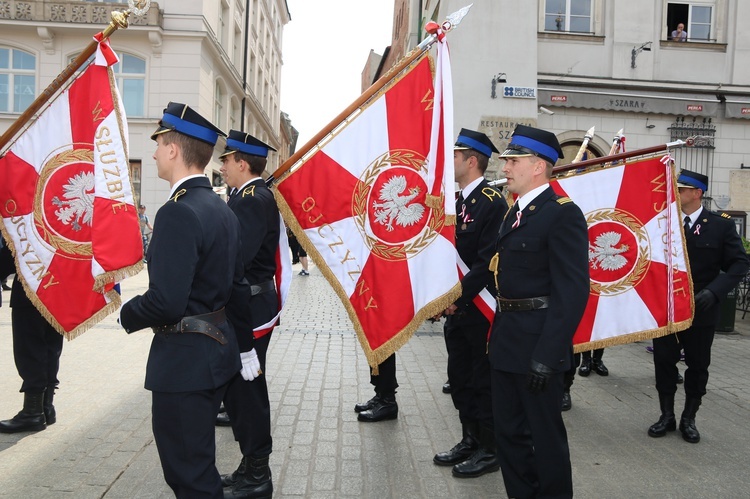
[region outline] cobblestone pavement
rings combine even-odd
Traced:
[[[267,364],[271,396],[274,449],[271,460],[276,498],[506,498],[500,473],[462,480],[451,477],[450,469],[434,466],[431,456],[452,446],[460,439],[460,426],[449,396],[440,393],[446,377],[446,355],[441,325],[426,323],[398,355],[399,419],[375,424],[358,423],[352,406],[372,396],[367,365],[344,309],[319,271],[313,267],[309,277],[294,275],[290,304],[271,342]],[[747,497],[747,464],[750,460],[750,388],[750,317],[743,321],[738,314],[735,334],[716,334],[708,393],[696,419],[703,438],[697,446],[683,442],[678,431],[658,440],[647,437],[646,430],[659,416],[651,355],[645,351],[646,342],[610,348],[603,356],[611,376],[577,377],[573,390],[573,409],[565,414],[572,454],[574,487],[579,498],[657,498]],[[152,333],[145,331],[126,335],[111,316],[77,339],[65,344],[60,371],[61,385],[56,398],[58,422],[43,432],[0,436],[0,498],[99,498],[118,499],[173,497],[163,480],[150,426],[150,393],[143,389],[144,370]],[[13,365],[8,292],[4,292],[5,307],[0,308],[0,418],[11,418],[21,407],[20,380]],[[217,464],[221,472],[232,472],[241,458],[229,428],[217,428]],[[124,298],[141,293],[147,288],[146,271],[124,282]],[[678,392],[678,407],[685,396]]]

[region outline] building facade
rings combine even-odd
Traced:
[[[154,144],[149,138],[169,101],[187,103],[226,132],[231,128],[244,130],[280,150],[288,146],[288,140],[282,138],[282,122],[279,104],[283,28],[291,19],[285,0],[162,0],[150,4],[147,14],[140,18],[130,16],[128,28],[116,31],[111,38],[111,45],[121,59],[114,69],[129,124],[129,159],[137,201],[146,205],[152,216],[168,195],[169,185],[158,178],[153,158]],[[107,26],[112,10],[127,10],[127,2],[54,0],[0,0],[0,132],[5,131],[18,116],[90,42],[94,34]],[[216,157],[206,170],[218,191],[223,191],[219,171],[220,163]],[[278,167],[280,155],[269,156],[269,172]]]
[[[626,0],[540,0],[521,2],[513,0],[478,0],[459,26],[448,35],[453,72],[455,133],[462,127],[484,130],[500,148],[505,146],[516,123],[542,127],[557,134],[569,162],[575,155],[587,130],[595,126],[595,135],[589,146],[590,155],[601,156],[609,152],[614,135],[623,128],[628,151],[692,137],[696,146],[675,150],[677,166],[706,173],[711,181],[708,203],[711,208],[750,211],[750,193],[736,187],[750,184],[750,171],[741,167],[750,163],[750,67],[747,63],[750,38],[740,21],[750,18],[750,3],[742,0]],[[409,33],[401,35],[409,49],[422,39],[423,24],[431,20],[439,22],[468,3],[463,0],[408,0]],[[673,40],[671,33],[682,23],[687,33],[686,41]],[[498,159],[490,165],[489,177],[501,177]],[[399,21],[401,0],[395,1],[394,24]]]

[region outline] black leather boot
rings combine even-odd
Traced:
[[[273,494],[273,489],[271,471],[268,465],[269,457],[255,459],[247,457],[242,460],[246,462],[246,469],[244,473],[238,476],[238,481],[229,489],[225,489],[224,494],[224,498],[239,499],[271,499]]]
[[[580,368],[578,370],[578,374],[581,376],[586,377],[590,375],[592,366],[592,361],[591,357],[583,357]]]
[[[485,426],[480,426],[480,447],[466,460],[454,466],[452,470],[452,476],[459,478],[472,478],[481,476],[488,473],[500,470],[500,459],[497,450],[494,431],[490,428]]]
[[[436,454],[433,458],[434,463],[441,466],[452,466],[462,462],[469,458],[479,447],[479,436],[477,430],[477,426],[476,422],[462,423],[462,440],[448,451]]]
[[[380,398],[380,394],[376,393],[375,396],[366,402],[362,403],[357,403],[354,408],[355,412],[360,413],[367,410],[371,409],[376,405]]]
[[[56,411],[54,405],[53,406],[54,395],[56,387],[54,386],[49,386],[46,390],[44,394],[43,410],[47,426],[54,424],[56,421]]]
[[[684,440],[690,443],[698,443],[700,440],[700,434],[695,425],[695,416],[701,404],[701,398],[686,398],[685,407],[681,417],[679,428],[680,431]]]
[[[656,438],[665,436],[668,431],[676,431],[676,423],[674,411],[674,394],[664,395],[666,394],[659,394],[661,412],[661,416],[658,421],[649,427],[648,432],[649,436]]]
[[[377,401],[370,409],[363,411],[358,414],[358,420],[362,422],[379,422],[379,421],[396,419],[398,414],[398,405],[396,404],[395,394],[381,394]]]
[[[592,361],[592,370],[601,376],[608,376],[609,372],[608,370],[601,359],[594,358]]]
[[[562,399],[561,410],[562,411],[567,411],[571,409],[572,407],[572,401],[571,396],[569,391],[564,391]]]
[[[0,432],[5,433],[12,433],[28,431],[38,431],[43,430],[47,427],[44,412],[44,391],[36,393],[31,393],[25,392],[23,409],[15,416],[9,420],[0,421]]]
[[[233,487],[237,483],[241,476],[245,474],[247,469],[246,457],[245,459],[244,455],[237,469],[233,473],[225,475],[221,475],[222,487]]]

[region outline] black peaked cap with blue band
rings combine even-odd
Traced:
[[[493,152],[498,153],[499,152],[489,138],[484,133],[462,128],[454,146],[454,150],[461,150],[472,149],[490,158]]]
[[[564,157],[561,147],[555,134],[544,130],[522,125],[517,125],[512,135],[511,140],[506,149],[500,156],[501,158],[531,156],[537,156],[549,162],[554,165],[558,159]]]
[[[683,169],[678,176],[677,183],[678,187],[700,189],[705,193],[708,189],[708,178],[706,175]]]
[[[219,157],[227,156],[236,152],[267,158],[269,151],[276,151],[276,149],[268,145],[247,133],[236,130],[230,130],[227,140],[225,151]]]
[[[162,118],[159,122],[159,128],[152,134],[151,139],[155,140],[156,136],[170,131],[174,131],[209,144],[213,146],[216,144],[219,135],[226,136],[225,133],[187,105],[182,103],[170,102],[165,110]]]

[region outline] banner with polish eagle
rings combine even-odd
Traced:
[[[114,283],[141,271],[143,257],[140,230],[131,187],[127,149],[127,122],[111,66],[119,61],[107,42],[100,37],[95,61],[64,90],[17,139],[0,161],[0,213],[3,235],[13,251],[19,278],[30,300],[55,329],[69,339],[73,339],[120,307],[120,298]]]
[[[599,169],[551,181],[551,185],[558,194],[570,197],[582,210],[587,220],[589,233],[589,263],[591,290],[586,310],[573,339],[575,351],[579,352],[658,337],[686,329],[692,324],[693,294],[681,221],[675,178],[669,154],[662,158],[656,157]]]
[[[288,225],[317,264],[344,304],[370,365],[374,368],[406,343],[422,322],[442,311],[460,295],[454,236],[455,214],[453,169],[450,154],[452,141],[445,133],[452,133],[452,92],[447,47],[443,40],[439,44],[434,83],[429,59],[425,54],[410,65],[357,110],[356,118],[339,126],[328,139],[318,144],[316,152],[277,182],[275,192],[279,207]]]

